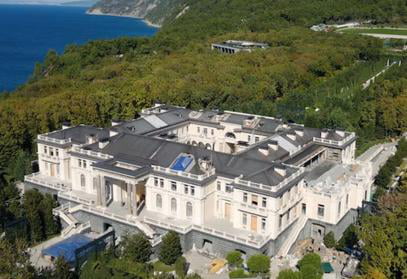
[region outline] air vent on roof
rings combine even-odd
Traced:
[[[64,121],[62,124],[62,128],[63,130],[71,127],[71,123],[68,121]]]
[[[189,113],[189,116],[190,118],[195,119],[199,118],[202,114],[202,112],[192,111]]]
[[[274,169],[277,173],[284,177],[285,175],[286,177],[286,167],[282,166],[276,166]]]
[[[325,139],[325,137],[326,139],[329,133],[329,130],[328,129],[325,129],[321,130],[321,138]]]
[[[345,135],[345,131],[341,129],[337,129],[336,132],[340,137],[344,137]]]
[[[103,138],[105,139],[101,139],[98,144],[99,149],[102,149],[108,145],[109,143],[110,142],[108,138]]]

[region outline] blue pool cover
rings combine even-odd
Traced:
[[[180,155],[173,164],[171,168],[172,170],[181,171],[185,171],[192,162],[193,160],[193,158],[189,156],[184,155]]]
[[[43,250],[42,253],[44,255],[51,256],[56,258],[63,257],[66,262],[71,263],[75,261],[75,251],[79,248],[84,246],[92,241],[92,239],[81,234],[76,234]]]

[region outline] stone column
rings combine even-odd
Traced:
[[[132,214],[131,197],[132,193],[131,188],[131,184],[129,183],[125,183],[126,186],[127,196],[126,206],[128,210],[129,214]]]
[[[101,179],[100,187],[101,189],[101,205],[105,207],[106,207],[106,180],[104,176],[102,176]]]
[[[95,185],[97,194],[96,203],[99,207],[102,203],[101,188],[100,178],[100,175],[97,175],[94,180]]]
[[[137,185],[136,184],[132,184],[130,185],[131,187],[131,206],[133,210],[133,215],[137,216],[137,208],[136,193],[136,189]]]

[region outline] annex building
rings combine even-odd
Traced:
[[[52,194],[62,205],[54,211],[64,220],[65,233],[73,228],[68,219],[73,218],[81,223],[88,223],[93,231],[100,233],[112,227],[119,235],[129,232],[141,232],[147,235],[154,245],[158,245],[166,231],[173,230],[179,233],[185,250],[193,248],[206,250],[211,253],[223,255],[235,249],[247,254],[261,252],[270,255],[286,255],[296,241],[308,237],[321,238],[329,231],[333,231],[338,238],[348,225],[353,222],[363,201],[370,199],[372,182],[378,168],[387,158],[382,149],[371,151],[360,160],[355,159],[356,134],[345,131],[309,128],[296,124],[288,124],[276,118],[226,111],[198,111],[157,103],[154,107],[142,110],[139,118],[128,121],[113,121],[110,128],[100,128],[84,125],[73,127],[64,124],[63,129],[37,136],[39,171],[25,177],[25,189],[33,188]]]

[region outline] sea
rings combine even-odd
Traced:
[[[54,50],[61,54],[68,44],[83,44],[91,40],[102,39],[110,39],[125,36],[153,36],[158,29],[148,25],[143,21],[139,19],[109,16],[91,15],[86,14],[87,7],[36,5],[0,5],[0,92],[12,91],[27,81],[32,73],[36,62],[42,62],[49,50]]]

